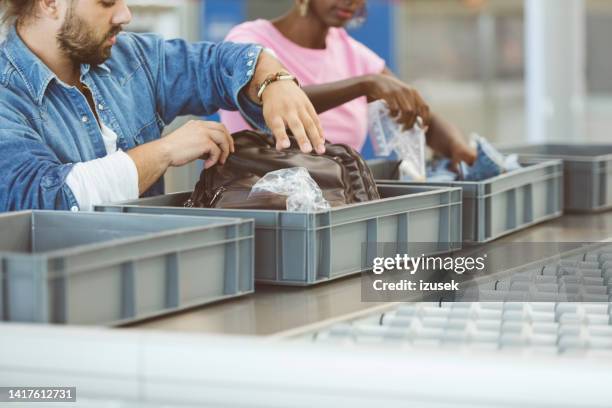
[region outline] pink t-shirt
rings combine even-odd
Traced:
[[[282,35],[270,21],[260,19],[241,24],[233,28],[226,38],[226,41],[259,43],[265,47],[272,49],[281,62],[300,82],[303,86],[333,82],[367,74],[380,73],[384,70],[385,61],[364,45],[349,36],[344,29],[331,28],[327,37],[325,49],[312,49],[299,46]],[[333,143],[344,143],[358,150],[363,147],[367,133],[367,99],[362,97],[325,112],[319,116],[327,140]],[[221,119],[231,133],[251,128],[238,112],[221,111]]]

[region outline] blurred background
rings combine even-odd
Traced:
[[[368,17],[364,25],[349,32],[384,58],[393,71],[422,92],[434,110],[451,120],[467,134],[476,132],[499,144],[558,139],[580,142],[607,139],[612,128],[612,53],[608,42],[612,40],[612,0],[368,0]],[[294,0],[129,0],[135,18],[128,30],[158,32],[168,38],[181,37],[191,40],[221,41],[232,26],[247,20],[276,17],[287,11]],[[200,173],[198,167],[175,169],[167,175],[169,192],[190,189]],[[366,146],[365,157],[371,157],[371,148]]]

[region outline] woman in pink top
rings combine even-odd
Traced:
[[[225,40],[236,42],[256,42],[272,50],[289,71],[298,78],[320,115],[320,120],[326,140],[335,143],[344,143],[358,150],[362,150],[367,134],[367,102],[384,99],[394,116],[399,115],[403,124],[410,129],[419,115],[428,126],[427,139],[429,146],[439,153],[451,158],[455,162],[464,161],[471,165],[475,158],[475,151],[467,146],[458,130],[435,114],[430,114],[429,109],[417,91],[399,80],[386,68],[385,61],[364,45],[349,36],[343,27],[365,10],[366,0],[296,0],[295,6],[286,14],[272,21],[262,19],[244,23],[233,28]],[[231,133],[251,128],[238,112],[221,111],[221,120]]]

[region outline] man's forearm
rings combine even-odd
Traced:
[[[286,71],[286,68],[273,56],[264,50],[260,55],[252,78],[247,88],[247,95],[254,103],[261,103],[257,96],[259,85],[263,83],[269,75],[277,73],[281,71]]]
[[[75,164],[66,178],[66,184],[72,192],[81,211],[92,211],[95,205],[136,199],[139,195],[138,186],[138,173],[133,161],[124,151],[117,151],[104,157],[85,162],[80,162]]]
[[[162,139],[147,143],[130,150],[127,153],[133,161],[138,171],[138,179],[139,195],[148,190],[160,177],[162,177],[170,165],[170,153],[166,148]]]

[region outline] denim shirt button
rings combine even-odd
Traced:
[[[70,209],[70,211],[74,212],[78,212],[79,210],[80,209],[76,206],[72,206]]]
[[[87,123],[89,120],[87,116],[83,116],[81,119],[83,123]]]
[[[104,110],[104,105],[100,103],[99,105],[98,103],[98,108],[100,111]]]

